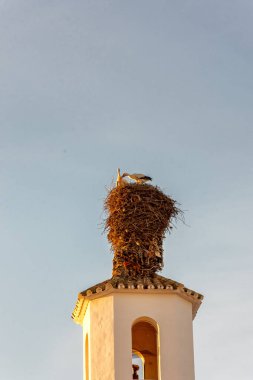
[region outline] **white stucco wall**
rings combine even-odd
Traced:
[[[151,318],[157,322],[159,327],[160,351],[160,380],[194,380],[193,338],[192,335],[192,304],[179,296],[174,294],[136,294],[130,292],[128,293],[116,293],[90,301],[90,306],[87,310],[84,322],[84,332],[89,330],[90,338],[90,355],[91,359],[90,374],[90,380],[131,380],[132,376],[131,361],[131,328],[134,321],[138,318],[143,317],[147,317]]]
[[[90,346],[90,327],[91,329],[90,322],[90,302],[89,304],[86,311],[83,323],[83,368],[84,380],[90,380],[91,378],[92,377],[87,378],[86,373],[87,373],[86,368],[87,363],[86,362],[86,357],[88,357],[89,362],[88,367],[89,373],[90,371],[91,366],[90,363],[90,357],[91,359],[90,351],[91,347]],[[86,341],[86,334],[88,337],[88,344],[89,352],[87,356],[85,351]]]
[[[114,371],[114,325],[113,296],[99,298],[91,301],[85,315],[84,322],[84,349],[85,347],[85,338],[87,331],[89,335],[89,341],[90,351],[89,355],[90,359],[90,379],[85,379],[85,367],[84,370],[84,380],[115,380]],[[84,353],[84,366],[85,364],[85,351]]]

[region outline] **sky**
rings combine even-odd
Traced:
[[[194,322],[195,364],[196,380],[252,380],[253,325],[252,320],[253,306],[251,289],[253,272],[252,243],[252,209],[253,167],[252,163],[253,43],[253,3],[248,0],[184,0],[180,1],[164,0],[95,0],[0,0],[0,246],[1,258],[0,275],[1,297],[0,320],[0,377],[4,380],[65,380],[82,378],[82,330],[70,318],[79,292],[111,276],[112,254],[103,229],[103,201],[116,176],[118,166],[122,171],[143,173],[153,177],[153,183],[179,202],[185,214],[185,224],[179,222],[164,243],[165,267],[161,273],[206,296]]]

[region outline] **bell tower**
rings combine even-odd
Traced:
[[[148,185],[143,182],[129,183],[118,178],[116,187],[109,192],[105,202],[107,213],[106,227],[109,241],[114,252],[112,277],[79,293],[78,299],[71,318],[83,327],[84,380],[129,380],[133,379],[158,380],[194,380],[194,362],[192,322],[203,299],[202,295],[171,279],[163,277],[157,273],[163,267],[163,256],[162,241],[166,231],[172,227],[172,221],[181,214],[175,201],[166,195],[157,187]]]

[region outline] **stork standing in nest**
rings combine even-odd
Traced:
[[[135,173],[131,174],[127,173],[123,173],[121,178],[126,177],[127,177],[135,181],[136,181],[137,184],[143,184],[148,181],[152,181],[152,178],[149,176],[142,174]]]

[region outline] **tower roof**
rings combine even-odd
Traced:
[[[106,296],[113,293],[157,294],[174,294],[183,298],[192,303],[192,317],[194,319],[203,299],[203,295],[192,290],[184,286],[183,284],[168,278],[156,274],[152,277],[145,277],[133,279],[122,277],[113,277],[109,279],[90,287],[87,289],[79,293],[75,308],[72,314],[72,317],[77,324],[81,324],[87,307],[90,300],[97,298]]]

